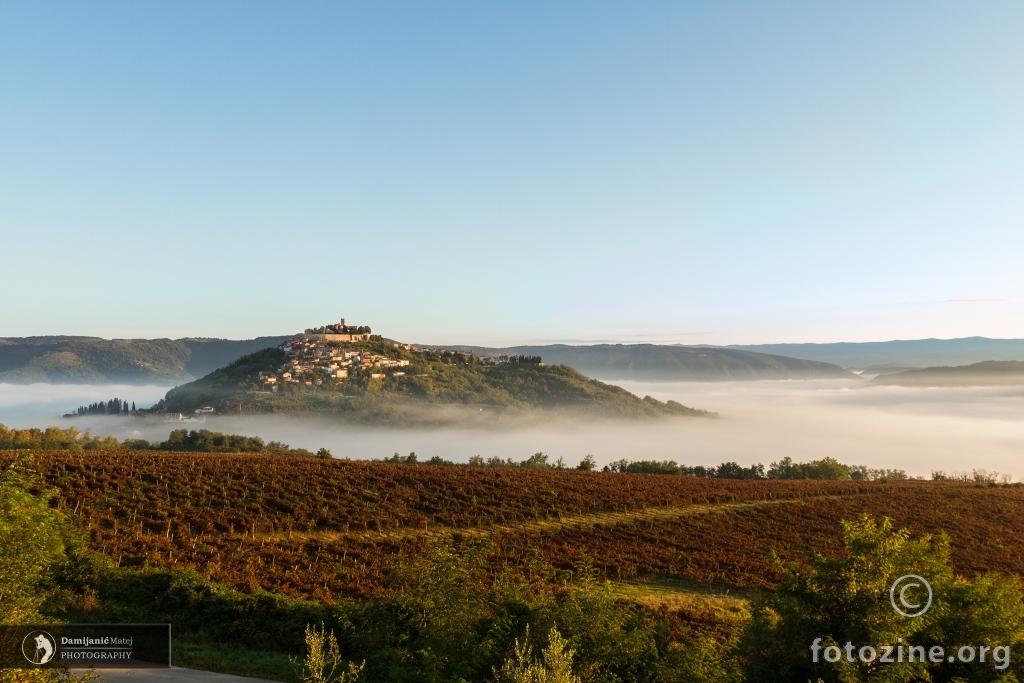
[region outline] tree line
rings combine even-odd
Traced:
[[[42,430],[37,428],[25,429],[10,429],[0,423],[0,450],[117,450],[121,449],[136,450],[156,450],[178,452],[283,453],[301,455],[313,455],[310,451],[303,449],[293,449],[288,444],[277,441],[264,442],[261,438],[215,432],[208,430],[190,430],[181,429],[172,431],[166,440],[159,442],[131,438],[120,441],[112,436],[94,436],[89,431],[81,432],[73,427],[66,429],[51,427]],[[320,457],[330,457],[329,452],[321,448]]]
[[[260,437],[226,434],[204,429],[198,430],[179,429],[171,432],[164,442],[151,442],[141,439],[125,439],[122,447],[133,450],[158,450],[176,452],[239,453],[282,453],[306,455],[313,455],[310,451],[303,449],[293,449],[287,444],[277,441],[264,442]]]
[[[809,480],[900,481],[912,478],[902,469],[871,468],[859,465],[848,465],[830,457],[798,464],[788,456],[779,461],[772,463],[767,469],[760,463],[744,467],[735,462],[725,462],[717,466],[693,466],[681,465],[673,460],[660,461],[648,460],[641,461],[617,460],[604,467],[604,471],[615,472],[648,473],[728,479],[771,480]]]
[[[521,461],[517,461],[511,458],[504,459],[495,456],[485,459],[479,455],[471,456],[467,463],[460,463],[437,456],[421,461],[415,452],[410,452],[406,457],[396,452],[391,458],[373,459],[374,462],[408,465],[434,465],[458,467],[491,467],[537,469],[548,470],[565,470],[570,469],[561,456],[553,462],[547,454],[539,452]],[[585,456],[593,462],[593,456]],[[575,469],[584,469],[580,466]],[[585,458],[584,462],[588,462]]]
[[[96,436],[87,431],[81,432],[75,428],[9,429],[0,423],[0,450],[38,449],[47,450],[81,450],[110,449],[157,450],[177,452],[284,453],[315,456],[325,460],[334,458],[329,450],[323,447],[315,453],[277,441],[264,442],[260,437],[226,434],[205,430],[174,430],[162,443],[130,438],[120,442],[114,436]],[[671,460],[615,460],[600,469],[607,473],[631,473],[741,480],[903,481],[914,478],[901,469],[873,468],[861,465],[847,465],[831,457],[800,463],[786,457],[766,467],[759,463],[745,467],[735,462],[724,462],[717,466],[687,465]],[[512,458],[472,456],[464,464],[437,455],[422,461],[414,451],[405,456],[396,452],[390,457],[371,461],[403,465],[427,465],[460,467],[520,468],[524,469],[596,471],[598,467],[595,457],[587,454],[574,468],[568,465],[563,457],[554,458],[540,451],[520,461]],[[931,473],[931,480],[987,484],[1010,484],[1011,476],[981,469],[968,472],[948,472],[937,470]]]
[[[114,449],[121,448],[122,444],[114,436],[94,436],[89,431],[81,432],[73,427],[66,429],[51,427],[42,430],[37,428],[23,429],[12,429],[0,424],[0,450],[22,450],[29,449],[52,450]]]
[[[495,358],[500,362],[515,364],[538,364],[542,363],[542,356],[514,355],[500,355]]]
[[[846,465],[830,457],[798,464],[788,456],[766,468],[762,463],[744,467],[735,462],[725,462],[717,466],[694,466],[682,465],[673,460],[615,460],[600,470],[609,473],[634,473],[746,480],[813,480],[900,481],[912,478],[902,469],[879,469],[856,465]],[[485,459],[482,455],[471,456],[466,463],[459,463],[437,456],[421,461],[414,451],[406,456],[396,453],[389,458],[374,460],[380,462],[408,465],[424,464],[428,465],[566,470],[597,471],[596,459],[589,454],[574,468],[568,466],[562,457],[555,459],[541,451],[521,460],[494,456]],[[983,481],[995,481],[998,476],[980,469],[973,473],[947,475],[941,472],[933,473],[933,480],[966,481],[982,481],[980,477],[989,476]]]
[[[77,408],[76,412],[64,415],[64,417],[71,417],[87,415],[127,415],[136,411],[136,407],[134,401],[129,405],[128,401],[122,401],[116,397],[106,402],[100,401],[85,406],[81,406]]]

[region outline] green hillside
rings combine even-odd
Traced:
[[[0,383],[26,384],[30,383],[131,384],[156,384],[186,381],[202,376],[246,354],[281,343],[285,337],[267,337],[241,341],[217,339],[157,339],[111,340],[89,337],[50,336],[0,339]]]
[[[289,358],[279,349],[267,349],[244,357],[196,381],[172,389],[158,406],[170,412],[187,412],[209,404],[222,413],[306,412],[335,414],[360,422],[434,422],[452,419],[454,415],[482,414],[485,419],[494,415],[525,414],[539,409],[547,413],[615,417],[653,417],[663,415],[711,416],[707,411],[691,409],[673,401],[661,402],[647,396],[642,399],[621,388],[590,379],[573,368],[526,362],[489,366],[478,357],[460,353],[436,351],[417,352],[381,340],[337,345],[344,349],[409,361],[404,375],[371,378],[369,372],[338,382],[306,385],[303,381],[283,385],[276,393],[266,390],[258,375],[278,372]],[[453,414],[440,409],[447,407],[460,409]]]
[[[189,359],[190,352],[182,343],[166,339],[154,340],[108,340],[85,337],[36,337],[0,341],[0,381],[12,383],[46,382],[51,383],[155,383],[176,381],[189,375],[184,369]]]

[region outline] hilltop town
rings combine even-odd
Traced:
[[[317,328],[306,329],[304,333],[288,339],[278,347],[286,356],[286,362],[275,371],[259,373],[257,378],[261,390],[277,393],[281,385],[300,384],[307,386],[344,386],[350,379],[393,379],[405,376],[412,362],[409,358],[397,357],[404,354],[387,354],[377,351],[382,343],[408,353],[425,355],[460,364],[500,365],[515,362],[534,363],[543,367],[540,357],[477,356],[471,353],[440,348],[422,348],[406,343],[388,342],[378,335],[373,335],[370,326],[349,326],[343,317],[338,323]],[[359,342],[379,342],[371,348]]]
[[[546,365],[539,356],[507,355],[482,356],[466,351],[417,346],[388,339],[373,333],[369,326],[351,326],[343,319],[338,323],[306,330],[273,347],[240,358],[198,380],[173,388],[157,406],[159,411],[188,413],[207,406],[221,413],[322,413],[353,421],[395,424],[437,424],[453,419],[452,414],[482,416],[534,412],[613,417],[654,417],[660,415],[708,416],[712,413],[646,397],[641,399],[622,388],[594,380],[565,365]]]
[[[368,349],[344,348],[355,342],[367,342],[371,340],[371,328],[367,326],[349,326],[343,317],[339,323],[314,329],[307,329],[304,334],[293,337],[281,344],[280,348],[286,355],[288,361],[275,372],[259,374],[260,385],[276,392],[281,383],[290,383],[321,386],[325,382],[336,383],[361,375],[366,375],[373,379],[405,376],[405,371],[397,368],[408,368],[410,360],[392,358]],[[399,348],[413,349],[410,345],[394,344]]]

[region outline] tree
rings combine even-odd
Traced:
[[[596,461],[593,455],[587,454],[576,467],[577,470],[586,471],[593,471],[596,467]]]
[[[494,672],[499,683],[581,683],[581,679],[573,673],[572,668],[574,652],[554,625],[549,632],[549,646],[542,651],[542,660],[535,660],[532,654],[532,648],[529,643],[529,626],[527,626],[523,642],[516,639],[511,657],[504,662],[501,669]]]
[[[299,679],[304,683],[355,683],[366,664],[357,665],[348,661],[346,669],[336,674],[342,663],[339,645],[333,631],[327,632],[322,622],[317,629],[308,624],[305,629],[305,640],[307,651],[305,658],[300,661],[293,658],[291,660]]]
[[[785,457],[781,461],[772,463],[767,475],[769,479],[793,480],[802,479],[831,480],[847,480],[851,478],[851,468],[830,457],[805,463],[794,463],[791,457]]]
[[[726,479],[761,479],[765,478],[763,465],[758,464],[745,468],[739,465],[735,462],[725,462],[718,467],[715,474],[716,477]]]
[[[528,458],[520,463],[520,466],[524,468],[537,469],[551,469],[552,465],[548,461],[550,457],[542,452],[538,452]]]
[[[320,448],[316,453],[316,457],[321,459],[328,460],[332,459],[333,457],[331,453],[328,449],[324,448]]]
[[[833,557],[811,556],[809,564],[779,566],[784,575],[777,591],[753,599],[751,624],[743,644],[749,683],[819,680],[828,683],[871,681],[1016,681],[1024,667],[1008,661],[1010,649],[1005,650],[1006,665],[999,669],[1000,648],[1016,648],[1024,643],[1024,591],[1018,579],[984,575],[971,581],[956,576],[951,569],[949,539],[943,535],[912,538],[907,529],[894,530],[889,520],[878,523],[864,514],[857,522],[842,522],[845,552]],[[911,619],[894,610],[890,593],[895,581],[909,574],[926,578],[933,592],[932,606],[924,613]],[[990,646],[987,663],[948,662],[945,658],[964,646]],[[940,662],[925,656],[934,646],[945,649]],[[889,654],[896,661],[883,663],[884,647],[903,648],[902,655],[894,649]],[[913,604],[924,604],[924,596],[910,593]],[[912,662],[909,648],[915,648]]]

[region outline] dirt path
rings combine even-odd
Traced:
[[[702,514],[726,513],[732,511],[788,504],[798,504],[810,500],[831,500],[874,495],[874,492],[759,500],[709,504],[695,504],[665,507],[653,507],[630,511],[616,512],[602,512],[572,515],[562,515],[555,519],[543,519],[470,527],[429,526],[423,529],[405,527],[382,531],[350,531],[294,532],[290,535],[286,532],[276,532],[268,534],[236,534],[232,537],[244,541],[262,540],[273,541],[289,538],[337,540],[347,538],[356,538],[370,540],[400,540],[430,536],[449,536],[454,535],[484,537],[497,533],[543,532],[570,527],[606,525],[631,524],[642,521],[658,521]]]

